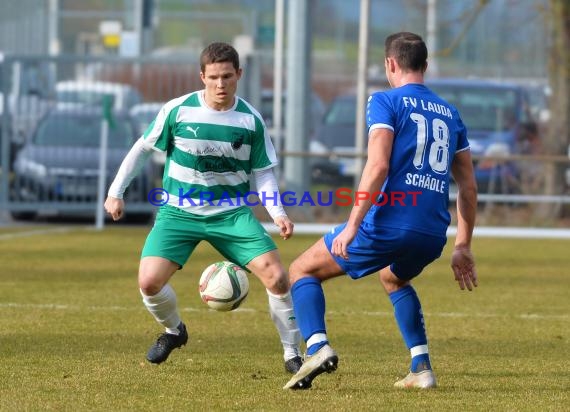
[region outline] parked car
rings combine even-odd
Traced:
[[[356,116],[356,91],[351,91],[340,95],[333,99],[323,116],[322,121],[318,124],[311,140],[309,149],[311,153],[320,155],[331,154],[327,157],[312,157],[311,162],[311,174],[313,183],[340,184],[352,184],[356,173],[356,142],[355,138]],[[387,89],[389,85],[386,80],[382,80],[368,86],[368,94]]]
[[[104,98],[109,95],[112,98],[113,110],[126,111],[135,105],[142,102],[142,96],[138,90],[131,85],[120,83],[96,81],[74,81],[64,81],[56,83],[56,101],[64,103],[72,103],[93,106],[102,106]]]
[[[53,73],[48,62],[34,59],[22,59],[11,56],[5,56],[0,50],[0,133],[4,133],[3,138],[8,141],[9,162],[8,166],[11,168],[15,154],[24,143],[26,136],[45,112],[52,106],[54,94],[54,78]]]
[[[516,191],[518,172],[514,162],[486,159],[485,156],[506,156],[519,153],[521,141],[525,139],[525,134],[534,121],[530,113],[527,91],[519,85],[508,83],[501,83],[485,80],[459,79],[428,79],[426,85],[458,109],[467,128],[472,153],[475,157],[475,172],[480,192],[484,193],[489,191],[506,193]],[[332,157],[313,164],[313,176],[326,169],[331,174],[325,180],[338,181],[353,180],[356,172],[354,159],[338,157],[342,153],[355,154],[355,136],[356,96],[352,93],[339,96],[332,102],[317,130],[310,149],[315,153],[333,153]],[[338,176],[334,176],[336,164]]]
[[[287,95],[285,91],[282,96],[282,120],[281,122],[282,128],[280,136],[274,126],[273,110],[274,108],[274,93],[273,89],[263,89],[261,96],[261,103],[258,109],[266,124],[270,136],[273,140],[275,147],[278,152],[286,150],[285,141],[285,137]],[[310,96],[310,115],[308,121],[308,132],[311,136],[320,122],[325,111],[325,106],[322,100],[316,93],[312,92]],[[283,162],[280,161],[281,167],[283,167]]]
[[[271,89],[262,89],[261,104],[259,109],[260,113],[265,121],[268,128],[272,128],[274,124],[273,114],[274,100],[274,91]],[[311,133],[321,121],[325,111],[325,106],[321,98],[314,92],[310,96],[310,108],[311,114],[309,120],[309,127]],[[283,113],[282,125],[285,126],[286,114],[286,92],[284,92],[282,96],[282,115]]]
[[[134,106],[130,109],[129,113],[136,123],[142,134],[145,131],[153,120],[154,120],[165,103],[160,102],[147,102],[145,103],[141,103]],[[153,151],[152,156],[152,162],[156,165],[155,176],[155,181],[157,186],[160,186],[163,178],[164,167],[166,160],[166,152]]]
[[[312,157],[311,162],[311,175],[313,183],[330,183],[349,184],[354,178],[356,162],[353,157],[337,157],[338,155],[347,154],[351,155],[355,153],[356,102],[356,95],[351,93],[338,96],[332,101],[323,117],[322,121],[317,127],[313,138],[310,143],[310,153],[322,155],[331,152],[331,157]]]
[[[12,213],[15,219],[32,219],[39,213],[38,208],[48,208],[50,214],[65,215],[95,215],[94,203],[97,199],[99,172],[100,140],[103,120],[103,112],[100,108],[86,107],[56,107],[47,113],[40,121],[36,129],[16,157],[14,164],[14,178],[11,189],[12,202],[20,206]],[[108,187],[124,157],[138,136],[138,130],[132,119],[126,113],[114,112],[113,117],[114,123],[109,127],[106,181],[104,188]],[[147,166],[131,184],[125,196],[127,201],[147,203],[147,195],[151,187],[152,166]],[[151,208],[130,215],[141,219],[149,219],[153,214]]]
[[[139,103],[133,106],[129,109],[129,113],[134,120],[137,123],[139,131],[144,132],[150,124],[156,117],[160,110],[164,105],[166,103],[160,102],[146,102],[144,103]]]
[[[531,106],[527,90],[523,87],[514,83],[485,80],[445,79],[427,80],[426,85],[458,109],[467,128],[471,151],[474,157],[475,173],[480,193],[510,193],[519,191],[519,179],[520,173],[517,169],[516,163],[509,160],[485,159],[492,156],[507,157],[521,152],[522,143],[527,139],[526,133],[537,126],[530,110]]]

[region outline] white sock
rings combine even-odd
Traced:
[[[287,360],[301,355],[300,349],[301,335],[296,322],[290,292],[283,295],[276,295],[267,290],[270,314],[273,321],[278,331],[284,350],[284,359]]]
[[[410,353],[412,358],[416,356],[429,353],[428,349],[428,345],[427,344],[425,345],[421,345],[413,347],[410,349]]]
[[[311,336],[307,341],[306,343],[307,349],[311,346],[318,343],[328,341],[328,337],[327,337],[326,333],[318,333],[311,335]]]
[[[141,290],[140,292],[143,298],[143,303],[147,309],[159,323],[165,327],[167,333],[178,335],[179,331],[177,328],[181,321],[177,309],[177,302],[176,295],[172,287],[167,283],[161,290],[160,292],[152,296],[146,296]]]

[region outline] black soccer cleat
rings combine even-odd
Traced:
[[[302,359],[300,356],[296,356],[292,358],[285,361],[284,365],[286,372],[290,373],[291,374],[296,374],[299,370],[301,367],[303,363]]]
[[[164,362],[175,348],[179,348],[185,345],[188,340],[188,334],[185,325],[181,322],[177,328],[181,332],[177,335],[167,333],[163,333],[151,347],[148,352],[146,358],[150,362],[156,364]]]

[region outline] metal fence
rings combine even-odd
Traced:
[[[17,219],[29,219],[39,214],[94,215],[101,202],[96,195],[101,174],[99,166],[101,137],[108,118],[104,116],[104,97],[110,98],[111,113],[109,127],[104,187],[108,186],[124,155],[157,113],[161,105],[168,100],[200,87],[196,60],[134,59],[71,57],[47,57],[7,56],[0,66],[0,110],[1,129],[0,162],[2,173],[0,177],[0,205]],[[161,164],[160,159],[152,162],[130,186],[126,195],[130,216],[149,217],[155,210],[146,200],[148,191],[160,183]]]
[[[145,58],[128,59],[113,57],[104,58],[65,56],[53,57],[7,56],[0,65],[0,134],[0,207],[18,219],[30,219],[39,214],[94,215],[101,204],[97,189],[100,184],[107,188],[125,154],[156,114],[164,102],[202,87],[199,76],[197,59]],[[520,172],[515,175],[502,173],[492,176],[491,183],[480,196],[486,216],[505,223],[504,214],[514,215],[543,203],[563,210],[569,202],[567,171],[570,166],[567,156],[522,155],[476,157],[475,162],[486,162],[497,171],[512,167]],[[340,160],[355,159],[355,153],[297,153],[282,151],[279,155],[283,163],[294,157],[306,158],[312,174],[307,179],[310,191],[325,191],[341,187],[354,187],[354,176],[339,173]],[[127,194],[127,211],[132,216],[146,219],[156,210],[147,200],[148,190],[161,185],[162,159],[155,157],[131,185]],[[302,211],[292,210],[299,220],[320,221],[338,221],[346,215],[347,208],[306,208]],[[103,177],[100,166],[101,153],[100,146],[106,122],[109,128]],[[112,118],[104,116],[103,96],[112,96]],[[523,223],[528,223],[529,218],[522,214]],[[281,188],[286,190],[286,181]]]

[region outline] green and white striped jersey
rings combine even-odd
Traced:
[[[216,111],[206,105],[202,90],[172,100],[165,104],[155,119],[149,126],[143,136],[145,146],[167,153],[163,182],[163,187],[169,195],[168,204],[196,215],[211,215],[244,206],[244,197],[250,190],[249,175],[252,171],[268,169],[277,165],[276,153],[261,116],[248,102],[236,96],[234,106],[226,111]]]

